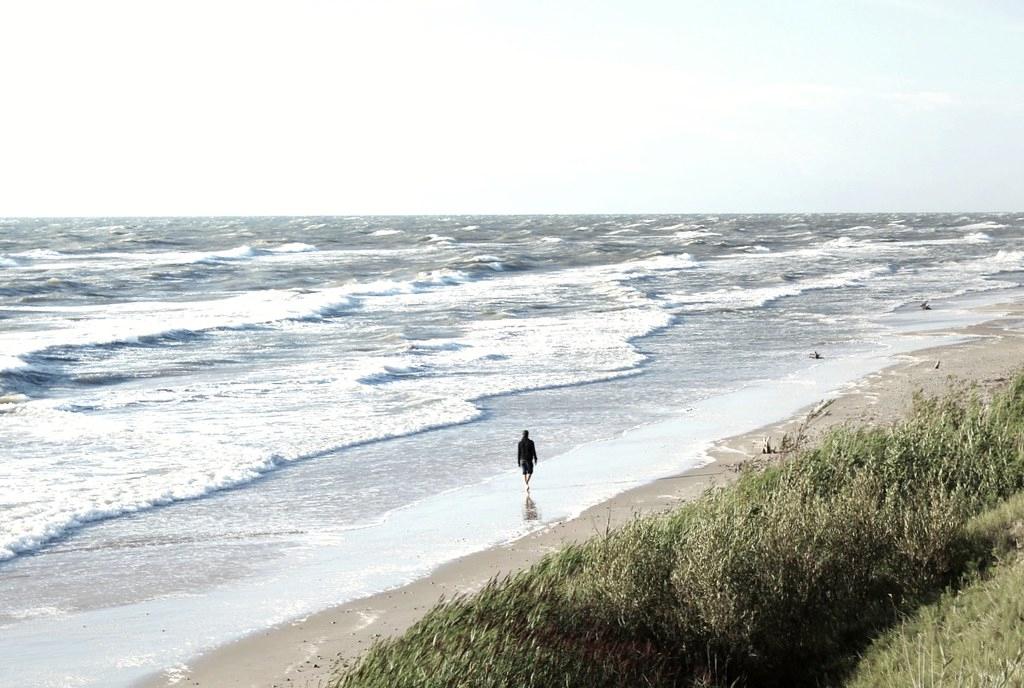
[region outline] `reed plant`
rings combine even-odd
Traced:
[[[532,686],[813,686],[842,684],[874,637],[915,609],[932,602],[986,568],[995,559],[995,530],[971,527],[971,519],[1024,488],[1024,375],[1017,376],[986,404],[970,389],[956,388],[942,398],[918,398],[908,419],[887,428],[837,428],[815,446],[780,464],[746,470],[733,485],[711,491],[665,515],[638,519],[618,530],[551,555],[518,575],[494,581],[476,594],[442,602],[400,637],[377,642],[355,667],[337,676],[336,688],[416,686]]]
[[[1024,493],[970,522],[970,527],[988,535],[995,545],[994,551],[1001,561],[962,589],[948,591],[935,601],[918,609],[868,647],[847,684],[851,688],[873,688],[877,686],[907,686],[913,688],[1006,688],[1024,685]]]

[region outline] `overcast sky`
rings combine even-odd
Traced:
[[[1024,210],[1024,4],[1018,0],[568,1],[314,1],[0,0],[0,215],[120,215],[269,214]]]

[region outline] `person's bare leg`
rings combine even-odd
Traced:
[[[532,477],[532,473],[528,473],[524,475],[524,479],[526,486],[526,491],[529,492],[530,490],[530,486],[529,484]]]

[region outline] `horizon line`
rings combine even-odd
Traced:
[[[383,213],[285,213],[251,214],[92,214],[66,215],[0,215],[0,221],[20,220],[113,219],[242,218],[295,218],[299,217],[320,218],[390,217],[563,217],[628,216],[681,216],[810,215],[899,215],[903,214],[932,215],[974,214],[999,215],[1024,213],[1024,209],[986,210],[962,210],[851,210],[829,211],[729,211],[639,212],[635,211],[623,212],[511,212],[497,213],[491,212],[475,213],[471,212]]]

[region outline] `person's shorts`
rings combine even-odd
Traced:
[[[533,462],[524,462],[521,464],[522,472],[525,475],[530,474],[531,476],[534,471],[534,466]]]

